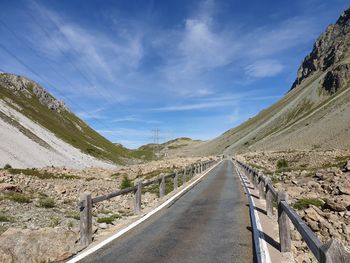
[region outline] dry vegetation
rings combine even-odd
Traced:
[[[93,168],[82,170],[76,170],[63,168],[29,169],[13,169],[8,166],[0,171],[0,262],[7,262],[6,260],[15,260],[19,262],[24,262],[24,256],[34,260],[35,246],[39,246],[45,243],[38,234],[37,240],[29,250],[28,246],[18,246],[10,248],[15,241],[15,236],[21,236],[24,243],[29,242],[30,236],[45,230],[46,239],[56,237],[58,229],[71,238],[66,242],[71,246],[65,246],[56,242],[54,247],[50,247],[52,253],[48,252],[48,259],[53,260],[59,258],[64,254],[68,256],[78,249],[79,213],[77,204],[80,193],[88,191],[94,196],[105,194],[134,184],[135,178],[149,179],[157,176],[161,173],[167,173],[198,161],[198,158],[177,158],[177,159],[154,161],[145,164],[126,166],[115,171],[97,168]],[[133,205],[134,201],[132,193],[96,204],[93,209],[93,228],[95,240],[100,238],[115,226],[118,226],[133,218]],[[158,185],[145,188],[142,203],[143,209],[149,209],[158,203]],[[172,185],[168,183],[166,189],[167,193],[171,191]]]

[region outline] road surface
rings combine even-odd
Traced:
[[[223,161],[206,176],[193,188],[174,203],[163,209],[139,225],[94,253],[79,262],[153,262],[178,262],[198,262],[202,263],[225,262],[253,262],[252,239],[250,230],[250,222],[246,198],[242,190],[238,177],[233,175],[233,165],[231,161]]]

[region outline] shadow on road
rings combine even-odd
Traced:
[[[265,241],[277,250],[280,251],[280,244],[270,236],[267,234],[261,231],[259,231],[259,235],[262,235]],[[247,230],[250,230],[248,231],[252,232],[252,228],[249,226],[248,225]]]

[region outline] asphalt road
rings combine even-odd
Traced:
[[[251,234],[249,230],[250,222],[246,198],[243,193],[238,177],[233,177],[233,166],[231,161],[224,161],[210,172],[206,177],[193,188],[174,203],[163,209],[136,227],[80,262],[168,262],[199,262],[203,263],[224,262],[253,262],[252,241]]]

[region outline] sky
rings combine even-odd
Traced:
[[[36,81],[57,98],[64,101],[69,108],[92,127],[113,142],[118,142],[130,148],[153,142],[153,131],[158,128],[161,142],[180,137],[206,140],[211,139],[238,125],[280,99],[291,87],[303,58],[312,50],[313,43],[329,24],[335,23],[341,13],[350,6],[347,0],[269,0],[223,1],[207,0],[203,1],[185,0],[119,0],[62,0],[38,1],[20,0],[16,1],[0,0],[0,71],[22,75]]]

